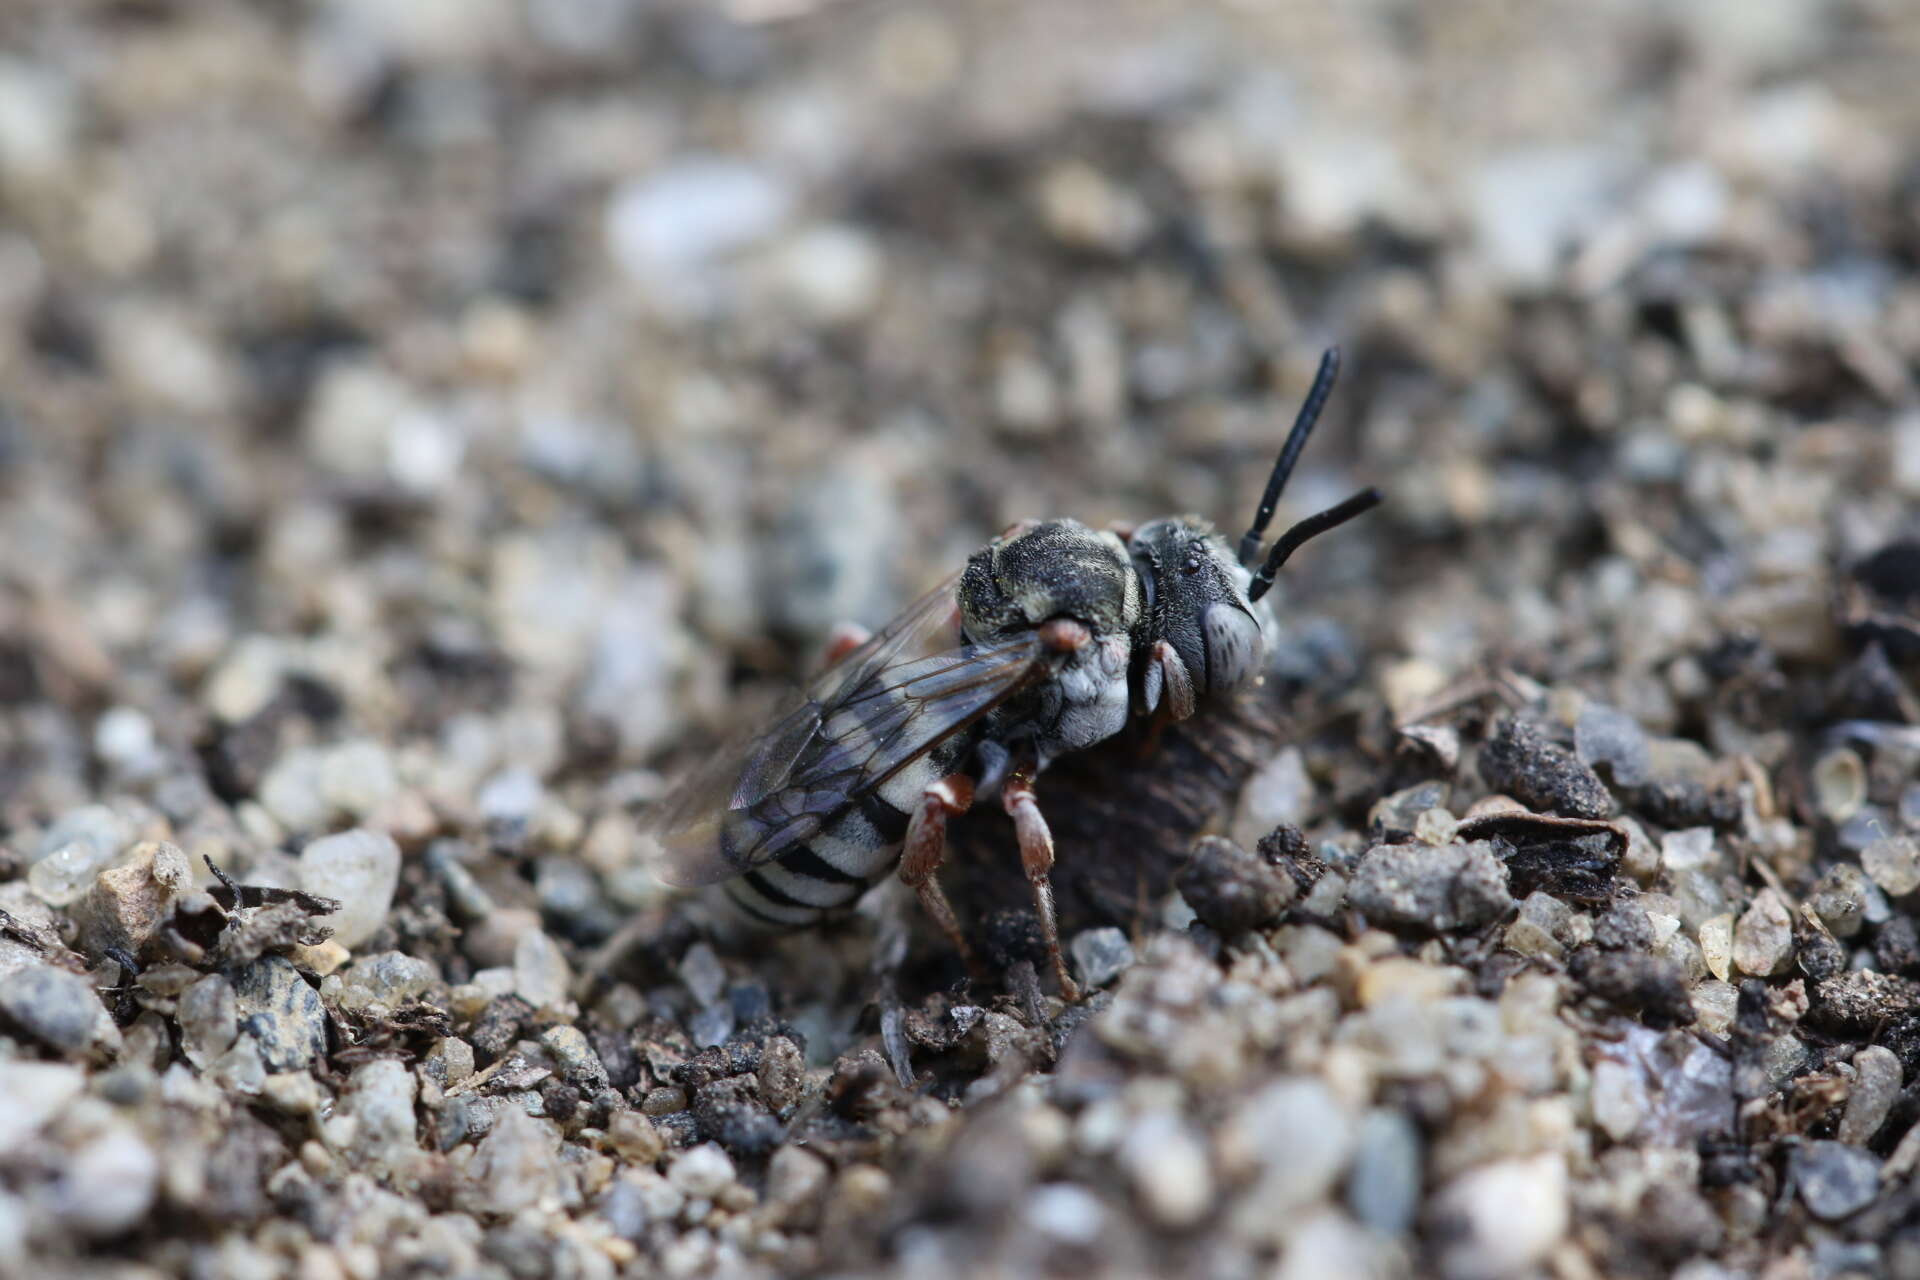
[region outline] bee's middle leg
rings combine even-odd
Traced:
[[[1050,876],[1055,851],[1051,833],[1035,797],[1032,777],[1023,770],[1010,775],[1002,789],[1002,805],[1014,822],[1024,870],[1031,886],[1044,942],[1064,998],[1075,1003],[1082,997],[1079,988],[1069,973],[1060,941]]]
[[[976,785],[971,777],[956,772],[927,786],[919,804],[909,822],[898,874],[902,881],[915,891],[924,910],[948,938],[971,972],[976,968],[975,958],[937,876],[946,852],[946,825],[948,817],[964,813],[971,805]]]

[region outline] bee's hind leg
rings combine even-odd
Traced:
[[[1024,870],[1031,887],[1044,941],[1063,996],[1069,1002],[1077,1002],[1082,996],[1068,970],[1060,941],[1050,876],[1054,853],[1052,836],[1035,797],[1032,776],[1023,770],[1012,774],[1002,787],[1002,804],[1014,822]]]
[[[872,637],[871,631],[855,622],[843,621],[833,626],[824,646],[820,666],[823,671],[837,665],[851,653],[867,643]]]
[[[898,873],[901,880],[915,891],[924,910],[948,938],[972,972],[976,967],[976,960],[940,884],[937,874],[946,854],[946,824],[948,817],[964,813],[972,803],[976,784],[969,775],[955,773],[930,784],[922,794],[921,803],[910,819]]]

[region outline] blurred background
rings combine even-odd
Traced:
[[[1204,513],[1238,534],[1324,347],[1342,345],[1346,369],[1279,522],[1378,483],[1388,506],[1303,553],[1275,599],[1379,749],[1339,742],[1292,755],[1269,818],[1356,829],[1407,764],[1385,765],[1386,729],[1479,672],[1511,672],[1620,711],[1687,777],[1727,779],[1750,758],[1804,804],[1773,854],[1799,885],[1904,809],[1917,751],[1894,734],[1871,768],[1804,781],[1816,734],[1846,720],[1911,721],[1907,608],[1920,594],[1920,554],[1855,565],[1919,530],[1920,363],[1920,14],[1903,0],[1293,2],[713,0],[5,0],[0,29],[0,880],[74,847],[39,896],[68,904],[139,834],[161,835],[263,883],[293,883],[302,842],[349,824],[390,832],[409,853],[402,902],[438,900],[415,855],[436,834],[492,832],[468,860],[523,933],[544,921],[574,960],[657,893],[633,859],[633,820],[677,758],[738,720],[738,690],[802,672],[834,622],[877,624],[1013,519]],[[445,917],[407,906],[376,937],[419,956],[449,947]],[[440,963],[455,984],[518,945],[505,933]]]
[[[841,617],[873,623],[1010,519],[1064,513],[1095,521],[1182,509],[1243,522],[1322,346],[1344,344],[1348,370],[1282,519],[1373,481],[1391,492],[1390,512],[1300,561],[1315,607],[1347,611],[1387,652],[1457,670],[1492,646],[1578,658],[1628,602],[1655,610],[1633,645],[1667,645],[1717,606],[1815,645],[1826,553],[1881,538],[1920,479],[1920,418],[1905,417],[1919,337],[1911,13],[1901,3],[995,4],[438,0],[252,4],[11,0],[0,15],[0,595],[17,691],[25,635],[58,635],[35,659],[73,700],[137,705],[168,742],[249,717],[289,673],[308,673],[338,695],[347,724],[395,742],[432,737],[471,707],[493,720],[590,719],[622,762],[647,763],[687,720],[714,720],[733,668],[782,671]],[[43,810],[75,799],[12,768],[0,800]],[[77,752],[53,719],[15,757]],[[546,770],[563,734],[546,724],[526,764]]]

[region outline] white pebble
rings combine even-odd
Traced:
[[[93,740],[95,753],[104,764],[124,772],[133,773],[147,770],[158,761],[153,722],[141,711],[133,707],[117,706],[103,713],[96,723]]]
[[[369,940],[384,923],[398,884],[402,854],[392,838],[382,833],[357,829],[313,840],[300,855],[301,885],[306,892],[339,900],[341,909],[324,920],[335,929],[333,941],[351,949]]]
[[[626,182],[611,195],[606,216],[607,245],[613,258],[631,276],[643,280],[686,272],[766,238],[786,220],[796,202],[794,193],[773,175],[743,162],[716,156],[683,158],[651,175]]]
[[[691,1197],[711,1199],[717,1196],[735,1181],[735,1169],[732,1161],[717,1144],[707,1143],[684,1152],[669,1169],[668,1177],[672,1185]]]
[[[573,976],[564,956],[550,938],[540,929],[532,928],[521,934],[515,945],[513,969],[514,991],[537,1009],[558,1008],[567,1002]]]
[[[1147,1214],[1158,1223],[1169,1228],[1183,1228],[1197,1223],[1213,1206],[1213,1178],[1208,1153],[1202,1140],[1175,1113],[1159,1111],[1144,1116],[1129,1129],[1117,1156]]]
[[[118,1123],[67,1155],[63,1161],[63,1174],[56,1196],[56,1212],[65,1224],[86,1235],[114,1236],[131,1228],[143,1218],[154,1202],[159,1180],[159,1160],[150,1146],[131,1128]]]
[[[1453,1179],[1434,1197],[1433,1216],[1440,1228],[1433,1237],[1441,1242],[1440,1270],[1453,1280],[1479,1280],[1483,1277],[1515,1275],[1540,1262],[1565,1233],[1569,1224],[1567,1173],[1564,1156],[1547,1154],[1529,1159],[1503,1161],[1474,1169]]]
[[[1888,895],[1899,898],[1920,888],[1920,849],[1909,836],[1892,836],[1873,841],[1860,853],[1861,864],[1868,876]]]

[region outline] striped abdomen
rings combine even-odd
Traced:
[[[794,929],[812,925],[824,915],[851,906],[869,887],[892,871],[899,858],[910,819],[926,788],[946,775],[971,745],[971,735],[960,735],[930,752],[906,763],[876,789],[854,803],[808,843],[785,850],[768,861],[716,886],[712,892],[719,906],[745,924],[758,929]]]

